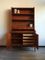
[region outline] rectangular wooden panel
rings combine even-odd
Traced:
[[[13,18],[11,19],[16,20],[33,20],[34,18],[34,16],[21,16],[23,15],[17,16],[16,15],[11,17]]]

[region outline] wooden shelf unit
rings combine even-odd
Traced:
[[[25,46],[30,47],[34,47],[38,48],[38,33],[37,35],[35,31],[35,27],[34,23],[35,25],[34,20],[34,8],[11,8],[11,12],[12,14],[11,19],[12,17],[11,24],[11,34],[10,32],[11,36],[11,46],[15,46],[13,47],[18,46],[23,46],[21,47]]]

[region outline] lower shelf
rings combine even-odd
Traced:
[[[25,35],[21,33],[21,34],[17,33],[14,35],[14,37],[13,37],[14,39],[12,39],[12,36],[10,36],[12,34],[8,35],[8,38],[7,38],[7,43],[9,43],[7,44],[7,47],[16,47],[16,46],[22,46],[22,47],[25,46],[25,47],[36,47],[38,49],[38,35],[37,34],[34,34],[33,35],[32,34],[30,35],[30,34],[27,34],[27,35],[26,34]],[[25,38],[25,39],[23,39],[23,35],[24,35],[24,37],[30,37],[29,39],[27,39]],[[32,36],[32,38],[30,36]],[[28,35],[28,36],[27,36]],[[19,39],[20,38],[20,39]]]

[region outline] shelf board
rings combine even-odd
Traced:
[[[34,31],[34,29],[12,29],[12,31]]]
[[[31,7],[22,7],[24,8],[20,7],[19,8],[17,7],[13,8],[12,6],[12,9],[16,9],[25,10],[34,10],[34,7],[30,8]]]
[[[34,14],[16,14],[12,13],[13,16],[34,16]]]
[[[35,34],[35,31],[12,31],[9,33],[13,34],[17,33],[24,34]]]
[[[34,22],[34,20],[14,20],[13,18],[12,22]]]

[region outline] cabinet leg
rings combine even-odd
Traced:
[[[36,47],[33,47],[33,51],[36,51]]]

